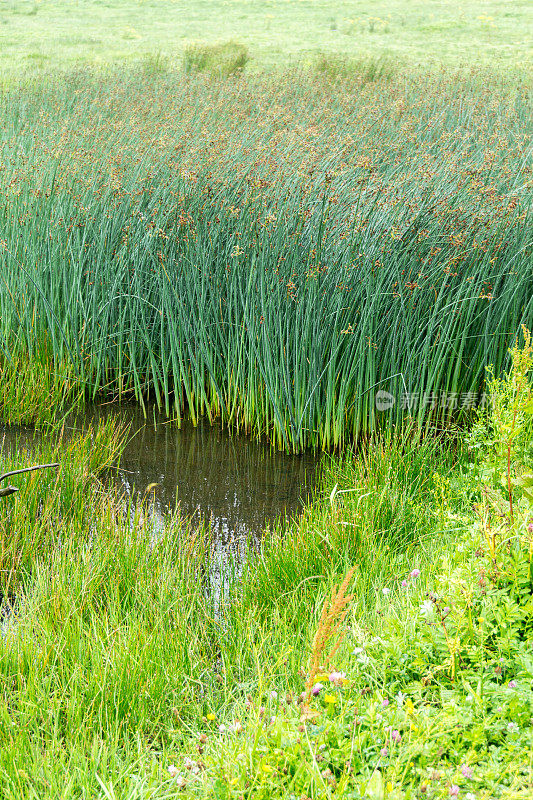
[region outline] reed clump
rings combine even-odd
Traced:
[[[527,198],[531,174],[531,104],[525,89],[483,76],[415,76],[352,88],[346,81],[326,83],[302,74],[217,81],[205,76],[121,71],[102,76],[85,71],[1,97],[4,126],[1,227],[0,342],[49,340],[54,365],[68,364],[85,396],[150,398],[175,418],[209,416],[295,451],[308,447],[338,448],[379,428],[393,428],[406,416],[438,426],[468,415],[481,397],[486,364],[492,363],[497,374],[508,364],[507,347],[519,324],[532,325],[531,208]],[[390,398],[384,411],[378,391]]]

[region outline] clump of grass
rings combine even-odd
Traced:
[[[141,65],[143,73],[147,75],[163,75],[167,73],[170,65],[169,58],[160,52],[153,53],[148,53],[142,58]]]
[[[312,70],[317,76],[332,82],[339,81],[351,82],[360,85],[381,81],[390,81],[397,75],[398,69],[396,64],[389,56],[383,55],[372,57],[356,59],[333,53],[318,53],[312,61]]]
[[[189,44],[185,47],[183,59],[183,68],[186,73],[198,73],[205,72],[218,77],[226,77],[242,72],[249,59],[248,51],[245,45],[234,41],[211,44],[199,42]]]
[[[18,453],[16,445],[8,452],[0,452],[0,474],[35,464],[56,462],[60,465],[56,470],[14,476],[11,481],[19,490],[16,494],[2,501],[0,508],[0,593],[7,594],[14,592],[21,580],[32,572],[32,563],[59,541],[67,542],[78,535],[81,541],[90,531],[94,519],[103,509],[99,477],[119,462],[128,431],[111,416],[81,434],[66,436],[65,431],[49,431],[29,454],[24,450]],[[110,499],[118,504],[116,493],[107,488]]]
[[[0,418],[4,423],[42,427],[56,423],[67,413],[79,410],[83,405],[84,391],[78,380],[71,362],[63,360],[55,363],[50,343],[45,336],[35,341],[31,351],[17,347],[13,348],[6,342],[0,355]]]

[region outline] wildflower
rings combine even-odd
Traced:
[[[402,588],[406,588],[408,587],[408,583],[407,580],[403,579],[401,583]]]
[[[250,697],[246,697],[245,704],[245,708],[249,710],[251,708],[252,704]]]
[[[216,719],[216,715],[212,713],[208,713],[207,715],[207,719],[210,721],[214,721]]]
[[[332,704],[332,705],[337,703],[337,696],[333,694],[325,694],[324,698],[324,702],[328,704]]]
[[[473,776],[473,771],[471,767],[464,763],[461,767],[461,772],[464,777],[470,780]]]
[[[357,660],[359,664],[365,665],[369,664],[371,660],[369,656],[366,653],[363,648],[355,648],[351,655],[355,655]]]
[[[476,800],[476,797],[474,793],[470,792],[468,792],[465,796],[465,800]]]
[[[178,775],[177,775],[175,779],[177,786],[181,789],[185,788],[186,784],[186,780],[184,776],[180,774]]]
[[[392,730],[391,735],[391,739],[395,742],[400,742],[401,740],[401,733],[397,730]]]
[[[330,673],[328,677],[330,682],[336,685],[341,685],[347,683],[346,674],[343,672],[339,672],[333,671],[335,672]]]
[[[519,726],[514,722],[509,722],[507,726],[507,729],[509,733],[518,733],[519,731]]]
[[[421,573],[422,572],[418,569],[413,569],[410,574],[410,577],[414,579],[416,579]]]
[[[276,716],[271,716],[270,719],[270,724],[273,724],[275,721],[276,720]]]
[[[513,689],[517,688],[518,684],[515,680],[511,680],[508,684],[508,688]]]
[[[179,773],[179,772],[178,768],[174,765],[169,765],[167,769],[168,772],[171,777],[176,777]]]
[[[415,708],[413,703],[411,699],[407,698],[405,705],[407,713],[410,715],[414,714],[414,710]]]
[[[450,787],[449,791],[449,795],[453,797],[457,797],[459,794],[459,786],[453,783]]]
[[[275,691],[271,691],[270,694],[270,699],[275,700],[277,699],[278,695],[279,694]]]
[[[391,591],[389,587],[383,587],[382,590],[383,595],[387,596],[388,595],[389,595]]]
[[[240,733],[243,731],[243,727],[240,721],[236,720],[231,726],[231,730],[236,733]]]
[[[226,725],[222,724],[218,726],[218,729],[221,734],[224,734],[226,731],[227,730]]]
[[[384,708],[388,707],[389,703],[390,702],[388,698],[384,698],[382,702],[382,707]]]
[[[381,757],[385,758],[388,754],[388,749],[387,747],[383,747],[382,749],[381,747],[380,753]]]
[[[324,688],[322,683],[318,682],[313,685],[312,690],[312,695],[317,696],[322,688]]]
[[[425,617],[428,622],[434,617],[434,603],[430,600],[425,600],[421,605],[420,610],[420,614]]]
[[[265,709],[266,710],[264,706],[260,706],[259,709],[259,715],[261,716],[265,713]]]
[[[533,533],[533,522],[530,522],[528,525],[528,531],[529,533]]]
[[[396,696],[396,701],[398,708],[402,707],[404,701],[406,697],[406,695],[400,691]]]

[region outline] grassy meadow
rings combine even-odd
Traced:
[[[6,0],[0,8],[0,422],[41,428],[35,449],[0,450],[0,472],[58,461],[59,468],[10,478],[18,491],[0,499],[0,797],[4,800],[160,800],[177,797],[234,800],[420,799],[525,800],[533,795],[533,358],[532,179],[531,13],[526,2],[236,2],[220,3]],[[288,451],[324,450],[321,482],[301,514],[244,545],[244,561],[228,554],[224,587],[213,592],[212,531],[175,513],[156,523],[147,500],[125,500],[106,480],[118,464],[128,431],[111,417],[65,437],[65,420],[86,403],[125,399],[155,403],[176,422],[204,417]]]
[[[523,73],[532,63],[533,24],[528,0],[466,0],[462,2],[427,0],[406,3],[401,0],[351,1],[340,4],[327,0],[234,0],[188,3],[183,0],[89,0],[4,0],[0,6],[0,72],[9,77],[38,69],[70,68],[81,65],[97,66],[158,56],[175,67],[188,43],[199,40],[211,42],[239,39],[249,48],[252,70],[283,67],[319,52],[339,53],[349,57],[374,56],[387,53],[404,66],[437,67],[443,63],[453,67],[481,64],[491,67],[514,68]]]

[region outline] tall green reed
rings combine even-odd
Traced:
[[[503,368],[508,344],[521,323],[532,325],[531,214],[524,195],[531,167],[529,98],[522,89],[444,78],[415,82],[402,78],[379,88],[364,87],[355,95],[345,86],[320,87],[303,76],[224,83],[166,75],[148,76],[123,72],[106,77],[80,74],[3,101],[5,199],[0,210],[2,277],[0,284],[0,340],[8,353],[13,341],[25,348],[47,336],[57,365],[67,363],[85,393],[150,397],[175,417],[221,416],[227,423],[270,438],[281,448],[339,447],[382,426],[396,425],[408,410],[419,420],[441,424],[473,401],[464,395],[480,391],[487,362]],[[379,389],[394,396],[393,408],[384,413],[375,408]]]

